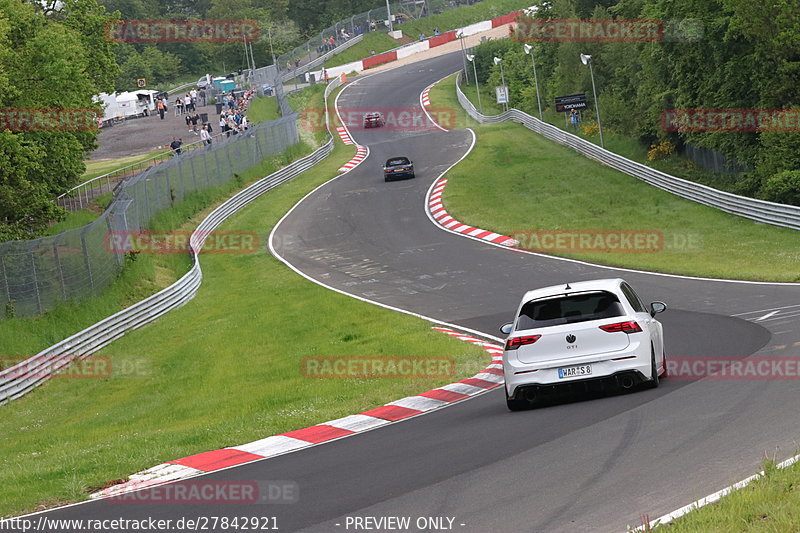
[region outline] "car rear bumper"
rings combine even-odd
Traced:
[[[392,173],[384,173],[385,181],[389,181],[412,178],[414,177],[414,172],[394,172]]]
[[[506,393],[509,398],[516,397],[519,390],[531,390],[543,392],[555,392],[559,389],[573,389],[577,390],[586,389],[590,383],[593,387],[614,386],[622,386],[621,380],[625,376],[631,377],[636,385],[650,378],[651,360],[649,352],[645,354],[627,354],[634,357],[617,361],[610,359],[595,361],[578,362],[545,368],[536,368],[532,366],[513,366],[504,361],[504,373]],[[579,364],[592,364],[592,375],[564,378],[559,378],[558,369]]]
[[[617,390],[635,387],[649,380],[640,370],[623,370],[610,375],[598,376],[548,384],[522,384],[517,386],[510,395],[507,388],[506,393],[509,399],[540,398],[562,394],[593,392],[600,392],[606,390]]]

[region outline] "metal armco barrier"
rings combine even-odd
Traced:
[[[555,142],[573,149],[583,155],[641,180],[649,184],[679,196],[735,215],[751,219],[763,223],[800,230],[800,207],[760,200],[733,194],[664,173],[609,151],[514,108],[495,116],[482,115],[460,89],[461,73],[457,81],[457,96],[460,104],[472,118],[481,123],[497,123],[510,120],[520,123],[529,129]]]
[[[324,145],[309,155],[273,173],[238,193],[218,207],[201,222],[190,238],[190,248],[194,264],[190,271],[169,287],[119,312],[44,350],[38,354],[14,366],[0,372],[0,406],[21,397],[43,383],[60,370],[66,369],[74,360],[82,360],[129,332],[154,321],[162,315],[189,302],[195,295],[202,281],[202,272],[198,255],[208,234],[227,219],[264,193],[295,177],[314,166],[333,151],[334,143],[328,123],[329,139]],[[325,93],[327,117],[327,98],[332,90],[341,85],[341,81],[338,77],[326,89]]]

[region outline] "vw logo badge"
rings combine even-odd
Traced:
[[[572,342],[573,344],[576,340],[576,336],[572,334],[570,334],[566,336],[566,341],[571,344]]]

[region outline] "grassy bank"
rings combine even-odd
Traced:
[[[541,231],[551,235],[554,231],[571,230],[591,235],[607,230],[625,230],[660,235],[661,248],[656,251],[632,253],[607,252],[561,253],[549,248],[545,252],[603,264],[687,275],[755,280],[800,281],[800,232],[757,223],[685,200],[590,160],[567,148],[545,139],[514,123],[477,126],[461,109],[455,97],[453,77],[434,88],[431,93],[432,105],[456,108],[459,126],[472,124],[478,136],[476,148],[464,163],[450,171],[444,202],[451,215],[464,223],[514,236],[530,237],[531,232]]]
[[[247,111],[248,120],[253,123],[263,121],[273,120],[281,117],[280,111],[276,97],[261,97],[259,98],[255,98],[251,103]]]
[[[739,533],[796,532],[800,521],[800,492],[797,487],[800,477],[800,463],[781,469],[776,468],[773,462],[767,461],[765,465],[765,475],[714,503],[693,511],[667,525],[658,526],[652,531],[676,533],[693,533],[699,531],[711,533]]]
[[[455,357],[459,376],[470,376],[485,366],[489,356],[479,348],[433,331],[424,321],[371,306],[310,283],[273,258],[266,249],[267,234],[282,215],[312,188],[336,175],[338,167],[353,155],[353,148],[338,141],[334,154],[312,170],[270,192],[224,224],[221,230],[256,232],[260,240],[257,253],[203,255],[204,282],[196,298],[155,323],[125,336],[100,354],[111,359],[113,374],[102,379],[55,379],[25,398],[1,408],[0,433],[15,436],[0,443],[0,516],[62,502],[79,500],[105,483],[170,459],[246,442],[355,413],[447,383],[454,379],[315,380],[303,377],[299,361],[304,356],[350,356]],[[188,229],[200,221],[200,214],[182,226]],[[308,328],[309,315],[317,327]]]

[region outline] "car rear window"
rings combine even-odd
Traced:
[[[397,158],[389,159],[386,164],[386,166],[407,165],[411,162],[407,159],[409,158],[402,157],[401,158]]]
[[[531,329],[622,316],[624,312],[623,308],[615,294],[605,291],[592,291],[529,301],[523,305],[517,321],[516,330]]]

